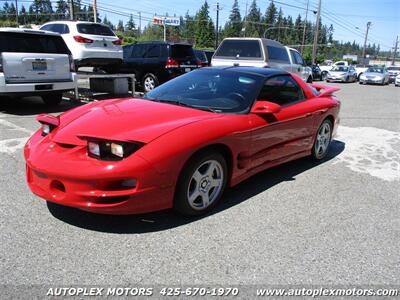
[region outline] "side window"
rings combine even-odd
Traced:
[[[67,34],[71,32],[70,31],[69,28],[67,24],[63,24],[63,28],[62,32],[63,34]]]
[[[54,32],[53,28],[53,24],[47,24],[49,25],[45,25],[40,28],[41,30],[50,31]]]
[[[305,99],[304,93],[302,89],[292,77],[288,75],[282,76],[277,76],[267,79],[257,99],[260,100],[264,100],[272,102],[282,106],[286,106],[303,100]]]
[[[291,50],[290,49],[290,54],[292,62],[295,64],[297,64],[296,56],[295,55],[295,51]]]
[[[297,52],[295,52],[296,63],[300,65],[304,65],[304,61],[301,55]]]
[[[286,49],[282,47],[268,46],[267,45],[268,56],[269,60],[272,60],[282,62],[289,63],[289,59],[288,54]]]
[[[132,50],[131,57],[132,58],[142,58],[144,57],[146,45],[142,44],[136,44],[138,45],[134,45]]]
[[[160,45],[154,44],[149,44],[147,49],[145,58],[156,58],[160,56]]]

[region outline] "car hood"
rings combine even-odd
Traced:
[[[60,116],[60,124],[57,130],[54,132],[53,141],[64,144],[85,145],[86,143],[82,137],[88,137],[113,140],[118,141],[135,141],[147,143],[168,132],[185,125],[207,119],[220,117],[223,115],[210,112],[169,104],[139,99],[127,98],[129,99],[121,99],[109,100],[93,103],[83,106],[65,113]]]
[[[334,75],[346,75],[347,73],[348,72],[340,71],[330,71],[328,72]]]

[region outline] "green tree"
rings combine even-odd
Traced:
[[[119,20],[118,24],[116,28],[117,31],[123,32],[124,30],[124,25],[122,20]]]
[[[203,48],[212,48],[214,45],[215,34],[214,30],[214,26],[212,21],[209,15],[209,6],[206,0],[196,15],[195,20],[196,20],[195,39],[195,43],[196,47]]]
[[[51,20],[52,19],[53,11],[52,5],[50,0],[34,0],[31,6],[36,15],[36,22],[40,23],[44,23]]]
[[[67,19],[67,18],[69,11],[68,3],[64,0],[58,0],[56,3],[56,9],[55,11],[57,20],[58,19]]]
[[[257,6],[256,0],[253,0],[250,6],[248,14],[246,17],[245,32],[246,37],[261,37],[262,35],[261,17],[261,13],[258,7]]]
[[[131,14],[129,19],[127,23],[126,22],[125,27],[124,29],[127,35],[131,37],[136,37],[136,27],[135,23],[133,19],[133,15]]]
[[[276,27],[276,22],[278,14],[278,10],[273,1],[272,0],[266,10],[264,18],[262,19],[263,23],[266,23],[263,28],[264,31],[270,29],[267,33],[268,33],[268,38],[275,39],[276,39],[277,35],[277,29],[273,27]]]
[[[242,29],[242,21],[239,7],[238,2],[238,0],[234,0],[234,2],[229,18],[228,22],[225,25],[224,32],[224,36],[229,37],[239,37],[241,33]]]

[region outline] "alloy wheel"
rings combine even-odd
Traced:
[[[321,158],[326,154],[328,147],[330,143],[331,135],[331,128],[330,123],[327,122],[323,123],[319,129],[316,139],[315,148],[315,154],[317,159]]]
[[[187,197],[190,207],[196,210],[204,210],[209,206],[217,199],[221,192],[224,184],[224,173],[223,169],[221,165],[218,161],[214,160],[209,160],[202,163],[195,171],[190,179],[187,191]]]

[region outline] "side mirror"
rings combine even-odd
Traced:
[[[278,112],[281,110],[281,106],[275,103],[263,100],[257,100],[254,104],[251,110],[251,113],[258,114],[273,114]]]

